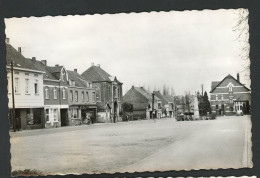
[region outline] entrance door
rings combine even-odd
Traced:
[[[67,109],[62,109],[60,110],[61,120],[61,126],[67,126]]]

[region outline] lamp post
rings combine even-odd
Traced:
[[[12,113],[13,118],[12,116],[13,124],[13,129],[15,133],[16,131],[16,127],[15,112],[15,105],[14,92],[14,88],[13,73],[13,62],[11,59],[11,75],[12,89],[12,104],[13,108]]]

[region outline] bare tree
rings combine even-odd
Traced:
[[[249,27],[248,23],[249,15],[248,9],[239,9],[239,11],[236,25],[233,27],[233,31],[236,32],[238,32],[238,35],[236,39],[237,40],[241,43],[242,48],[241,50],[240,57],[243,61],[244,59],[244,63],[242,64],[244,69],[241,71],[239,72],[245,72],[245,76],[248,77],[250,76],[250,63],[249,54],[250,48],[248,40],[249,40]]]

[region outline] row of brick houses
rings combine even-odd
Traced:
[[[98,66],[94,66],[94,64],[81,75],[80,75],[75,68],[74,71],[67,70],[64,66],[57,65],[53,66],[48,66],[46,60],[38,61],[35,57],[31,58],[25,58],[21,53],[21,47],[17,50],[10,45],[7,38],[6,45],[7,54],[6,58],[7,64],[7,69],[9,108],[10,127],[13,123],[12,117],[13,101],[12,97],[14,95],[15,113],[15,118],[18,118],[18,126],[22,129],[44,128],[77,125],[86,122],[90,120],[92,123],[101,122],[110,122],[119,120],[119,113],[121,109],[122,97],[122,83],[118,81],[116,77],[113,77]],[[13,81],[12,83],[11,65],[11,60],[13,63]],[[12,84],[14,88],[14,93],[12,96]],[[97,78],[98,75],[102,80]]]

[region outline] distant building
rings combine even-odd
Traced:
[[[174,108],[174,98],[172,96],[168,95],[163,95],[159,92],[161,91],[154,91],[155,95],[160,99],[161,99],[162,103],[162,115],[167,117],[171,117],[173,116]]]
[[[180,113],[178,114],[183,113],[185,112],[185,100],[183,96],[179,95],[180,96],[174,96],[175,109],[177,114]]]
[[[134,118],[143,119],[148,118],[146,119],[150,119],[152,116],[152,94],[147,91],[142,87],[136,87],[132,86],[132,87],[124,96],[124,102],[130,103],[133,104],[133,114]],[[154,116],[158,118],[162,116],[162,102],[160,98],[158,98],[155,94],[154,99]]]
[[[96,90],[97,94],[97,101],[98,109],[97,107],[98,117],[98,122],[113,122],[121,120],[119,116],[121,110],[122,100],[123,99],[122,94],[122,87],[123,83],[118,80],[116,76],[112,76],[105,71],[100,67],[100,65],[95,66],[93,62],[90,68],[89,68],[81,74],[82,78],[86,80],[91,82]]]
[[[244,114],[249,114],[250,112],[251,98],[250,88],[249,90],[244,84],[240,83],[240,78],[238,73],[237,75],[237,79],[230,75],[228,75],[221,81],[217,81],[212,82],[211,87],[210,96],[210,100],[212,112],[219,114],[223,113],[224,114],[230,114],[234,113],[238,110],[242,110]]]
[[[42,91],[43,85],[43,77],[46,72],[37,67],[34,63],[35,58],[31,59],[25,58],[21,53],[21,47],[17,50],[10,45],[7,39],[6,46],[6,50],[7,54],[6,58],[7,66],[8,94],[9,104],[8,102],[9,111],[10,127],[14,126],[13,125],[13,102],[12,95],[14,95],[15,111],[16,124],[19,128],[23,129],[27,129],[44,128],[44,104],[43,89]],[[13,61],[13,69],[14,73],[13,78],[13,83],[12,83],[11,70],[11,61]],[[12,93],[12,86],[13,84],[14,89],[14,93]]]

